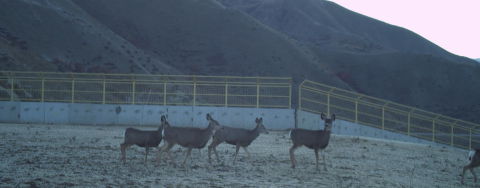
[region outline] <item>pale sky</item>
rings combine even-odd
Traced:
[[[480,58],[480,0],[385,0],[328,0],[338,4],[350,10],[387,23],[405,28],[418,34],[446,50],[457,55],[473,58]]]

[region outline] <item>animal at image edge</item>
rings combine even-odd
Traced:
[[[146,151],[144,162],[146,165],[147,161],[147,157],[149,152],[149,148],[152,147],[156,147],[159,152],[161,150],[160,149],[159,145],[162,140],[162,133],[163,129],[170,126],[168,122],[167,123],[166,118],[165,116],[161,116],[161,121],[162,123],[158,130],[154,131],[144,131],[133,128],[127,128],[124,133],[125,138],[124,139],[124,143],[120,144],[121,148],[122,158],[121,160],[126,164],[126,148],[131,147],[129,146],[136,145],[141,147],[145,147]],[[157,164],[159,163],[158,152],[157,154]]]
[[[469,170],[471,170],[470,171],[474,177],[474,181],[476,184],[477,180],[477,177],[473,170],[475,168],[479,166],[480,166],[480,149],[475,149],[474,151],[470,151],[469,154],[469,160],[471,161],[470,164],[464,167],[463,170],[461,178],[461,183],[464,184],[464,176],[466,171]]]
[[[322,152],[322,157],[324,168],[324,170],[327,170],[325,160],[325,156],[324,149],[328,146],[331,133],[332,124],[335,119],[335,113],[330,117],[326,117],[322,112],[321,119],[324,120],[324,130],[313,130],[301,129],[297,128],[290,131],[290,137],[294,145],[289,149],[290,159],[292,164],[292,168],[295,168],[296,164],[296,160],[294,155],[294,151],[300,147],[305,146],[310,149],[313,149],[315,154],[316,160],[316,170],[319,170],[318,157],[318,151],[321,150]]]
[[[250,161],[253,166],[253,161],[251,161],[251,157],[247,147],[262,133],[268,134],[269,133],[262,123],[264,119],[260,118],[260,119],[256,118],[254,122],[258,125],[253,130],[249,130],[240,128],[234,128],[225,126],[222,130],[217,131],[213,136],[213,141],[208,147],[208,161],[211,165],[211,154],[212,148],[215,153],[218,163],[220,160],[216,148],[221,143],[225,142],[228,144],[235,145],[236,147],[235,157],[233,163],[234,165],[240,148],[241,147],[244,149],[248,156]]]

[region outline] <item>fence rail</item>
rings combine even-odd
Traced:
[[[169,105],[210,106],[239,107],[250,107],[291,108],[291,78],[266,77],[198,76],[156,75],[124,74],[65,73],[12,72],[0,71],[0,101],[57,102],[113,104],[136,104]]]
[[[314,82],[306,80],[300,84],[299,93],[299,109],[315,113],[320,113],[325,112],[329,114],[335,113],[338,118],[349,121],[374,127],[423,139],[456,147],[468,149],[476,148],[480,148],[480,125],[448,117],[438,114],[395,103],[340,89]]]

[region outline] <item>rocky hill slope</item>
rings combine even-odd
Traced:
[[[412,32],[353,12],[331,2],[322,0],[280,0],[276,1],[262,0],[233,1],[221,0],[137,1],[119,0],[14,0],[0,2],[0,70],[126,73],[255,76],[273,76],[292,77],[295,89],[305,78],[314,81],[462,119],[479,123],[476,112],[480,111],[480,65],[473,60],[452,54]],[[293,90],[294,98],[298,92]]]

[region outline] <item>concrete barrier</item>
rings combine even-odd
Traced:
[[[12,101],[14,102],[8,101],[3,101],[5,102],[0,102],[0,122],[5,123],[20,123],[21,115],[20,117],[21,102]]]
[[[67,103],[50,103],[46,102],[48,103],[44,103],[44,107],[45,117],[44,115],[45,124],[68,124],[69,122],[69,109],[70,105]]]
[[[22,102],[20,106],[20,123],[44,123],[45,121],[45,110],[44,103],[34,102]]]
[[[160,118],[163,114],[167,116],[167,121],[173,126],[206,128],[209,125],[205,114],[209,114],[222,125],[248,129],[252,130],[255,126],[255,118],[263,118],[263,123],[268,130],[285,130],[295,128],[295,127],[316,130],[324,129],[324,121],[320,119],[320,115],[300,110],[288,109],[246,108],[218,107],[167,106],[147,105],[114,105],[66,103],[46,103],[2,101],[0,104],[0,122],[7,123],[29,123],[62,124],[110,125],[151,126],[157,126],[161,124]],[[337,118],[333,125],[332,130],[334,134],[361,136],[384,139],[444,146],[449,146],[409,136],[372,127],[341,120]]]

